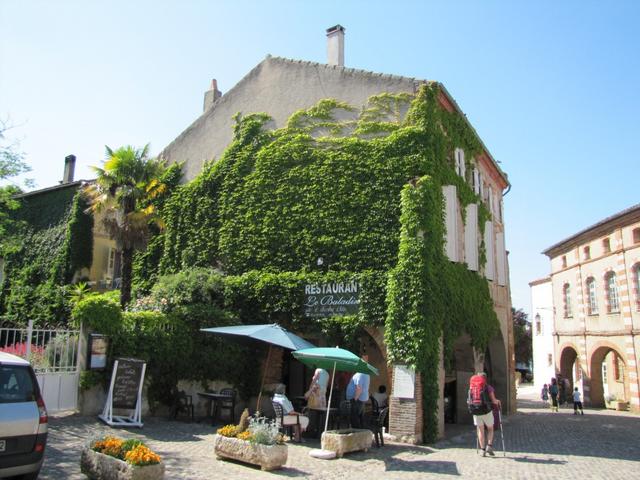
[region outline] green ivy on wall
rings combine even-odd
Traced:
[[[387,347],[391,360],[412,365],[423,375],[426,439],[435,439],[440,341],[444,357],[450,356],[453,343],[460,334],[468,332],[475,347],[484,348],[499,327],[485,279],[460,264],[450,263],[443,253],[443,185],[455,185],[462,212],[469,203],[479,203],[480,233],[491,216],[465,179],[457,175],[453,167],[453,149],[463,147],[468,162],[482,153],[481,142],[462,116],[441,108],[437,99],[442,92],[438,84],[424,85],[415,96],[406,94],[384,94],[373,97],[358,116],[352,106],[330,99],[292,115],[286,127],[273,131],[266,130],[268,114],[237,116],[234,140],[219,161],[209,163],[195,180],[178,188],[164,206],[163,217],[167,229],[151,243],[148,258],[155,258],[137,275],[165,275],[199,267],[220,271],[224,286],[224,307],[242,319],[277,321],[304,331],[352,333],[363,325],[384,325]],[[317,321],[303,318],[301,306],[304,283],[355,277],[363,282],[361,313],[355,317]],[[316,258],[324,258],[324,271],[318,272]],[[486,256],[481,239],[479,257],[483,265]]]
[[[5,259],[5,278],[0,297],[0,314],[11,323],[19,325],[25,324],[31,319],[40,325],[63,323],[69,318],[69,305],[65,285],[71,281],[75,272],[84,267],[90,267],[92,262],[93,240],[92,234],[93,224],[93,217],[85,212],[88,206],[78,190],[78,185],[22,198],[20,207],[16,212],[16,217],[26,222],[26,226],[22,234],[21,248],[8,254]]]

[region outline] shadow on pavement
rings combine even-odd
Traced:
[[[553,458],[546,459],[532,458],[525,456],[523,457],[516,457],[511,459],[517,462],[521,462],[538,464],[551,465],[563,465],[569,462],[562,460],[551,459]]]
[[[433,473],[452,475],[460,475],[455,462],[435,460],[433,461],[424,460],[414,461],[408,461],[396,458],[385,460],[386,472],[401,471]]]

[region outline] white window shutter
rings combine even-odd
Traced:
[[[489,221],[485,222],[484,241],[486,254],[485,277],[490,280],[494,280],[495,276],[495,250],[494,239],[493,222]]]
[[[480,180],[479,173],[477,168],[473,168],[473,182],[474,192],[477,196],[480,192]]]
[[[505,286],[507,277],[506,260],[506,253],[504,237],[504,232],[496,233],[496,249],[497,271],[497,279],[498,285]]]
[[[464,245],[465,251],[465,259],[468,269],[474,271],[478,271],[478,204],[469,204],[466,208],[466,218],[464,235],[465,241]]]
[[[457,218],[457,200],[456,187],[453,185],[442,186],[442,190],[445,203],[445,234],[444,251],[450,261],[458,262],[458,252],[457,247],[458,243]]]
[[[492,215],[494,215],[494,202],[493,189],[490,185],[488,189],[488,194],[489,210]]]

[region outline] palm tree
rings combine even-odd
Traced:
[[[92,167],[97,175],[96,180],[87,186],[85,190],[89,198],[92,213],[104,213],[103,222],[108,233],[121,251],[121,307],[125,307],[131,299],[131,285],[133,254],[135,250],[145,245],[149,234],[149,224],[154,223],[159,224],[159,218],[151,200],[164,191],[167,187],[159,180],[165,168],[163,161],[148,158],[149,144],[141,149],[126,145],[114,151],[107,146],[103,168]]]

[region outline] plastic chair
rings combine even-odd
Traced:
[[[386,407],[380,411],[378,415],[372,418],[370,424],[370,428],[374,434],[375,441],[376,443],[376,447],[384,446],[384,441],[382,429],[385,424],[387,415],[388,415],[389,407]]]
[[[379,404],[376,399],[372,396],[370,396],[371,406],[371,413],[373,416],[377,416],[380,412],[380,409]]]
[[[194,407],[192,399],[192,396],[187,394],[181,390],[176,394],[174,404],[172,408],[172,416],[175,420],[180,412],[184,412],[190,416],[190,420],[194,422]]]
[[[283,433],[288,434],[290,438],[293,438],[294,434],[293,430],[295,426],[299,424],[299,420],[296,415],[297,422],[296,424],[288,425],[284,425],[284,411],[282,406],[280,403],[272,401],[272,406],[275,414],[275,418],[278,423],[280,427],[280,431]]]
[[[225,388],[220,391],[220,395],[223,395],[228,398],[218,400],[216,405],[218,410],[218,414],[220,414],[222,410],[228,410],[230,414],[231,423],[235,423],[235,403],[237,394],[235,390],[231,388]]]

